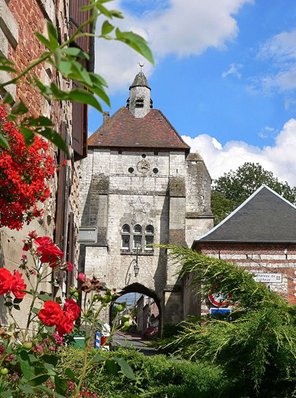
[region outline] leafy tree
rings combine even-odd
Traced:
[[[212,192],[212,209],[215,219],[215,224],[220,222],[238,206],[243,202],[263,184],[265,184],[292,203],[296,203],[296,187],[291,188],[287,182],[282,182],[270,171],[265,170],[259,163],[246,162],[235,171],[230,171],[214,181]]]
[[[214,286],[220,292],[231,297],[233,308],[232,316],[221,319],[217,319],[209,317],[183,323],[183,330],[172,342],[169,346],[174,353],[178,353],[183,358],[198,362],[210,360],[217,366],[221,366],[227,377],[232,383],[232,391],[225,394],[221,391],[221,396],[275,398],[296,397],[296,370],[295,366],[296,352],[296,307],[287,303],[284,299],[274,292],[270,291],[265,285],[255,281],[250,273],[238,266],[221,260],[210,258],[186,248],[169,247],[171,254],[184,265],[179,276],[192,275],[192,287],[195,293],[208,295]]]

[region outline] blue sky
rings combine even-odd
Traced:
[[[125,13],[125,20],[120,22],[122,28],[142,34],[148,41],[155,55],[156,63],[154,67],[145,62],[144,71],[149,81],[155,108],[160,109],[193,149],[203,156],[213,178],[248,161],[258,162],[292,185],[296,185],[296,71],[296,0],[184,0],[115,0],[111,6],[120,9]],[[137,65],[141,58],[121,44],[101,42],[96,45],[96,71],[107,78],[112,105],[109,110],[112,115],[119,107],[125,106],[129,86],[139,69]],[[91,110],[90,115],[89,131],[93,132],[102,122],[102,116]]]

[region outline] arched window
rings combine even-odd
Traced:
[[[121,249],[127,251],[131,250],[130,249],[130,227],[128,224],[124,224],[122,227],[121,237],[122,237]]]
[[[145,231],[145,250],[148,251],[153,251],[153,246],[152,246],[154,242],[154,227],[151,225],[147,225]]]
[[[141,250],[142,242],[142,229],[141,225],[137,224],[134,227],[133,245],[133,249],[139,251]]]

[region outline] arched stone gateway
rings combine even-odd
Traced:
[[[133,284],[127,286],[124,288],[119,292],[118,293],[118,297],[124,296],[125,295],[129,293],[138,293],[142,295],[147,296],[152,299],[153,299],[157,306],[159,314],[159,325],[158,327],[160,332],[162,329],[162,314],[161,301],[160,297],[156,294],[156,292],[150,289],[139,283],[131,283]],[[115,301],[110,305],[109,314],[109,323],[111,326],[112,322],[112,307]]]
[[[141,71],[135,78],[130,88],[130,94],[126,108],[120,108],[112,117],[106,116],[103,124],[88,140],[88,157],[81,162],[81,217],[79,238],[81,246],[80,268],[89,276],[95,275],[109,287],[120,291],[127,286],[141,285],[154,292],[159,299],[164,323],[175,323],[183,319],[188,313],[188,308],[192,308],[198,313],[197,307],[187,304],[191,298],[185,283],[177,279],[177,265],[167,259],[166,250],[153,246],[154,243],[187,245],[191,247],[193,241],[207,232],[212,226],[212,216],[210,206],[210,191],[211,179],[202,158],[197,154],[188,153],[190,149],[165,117],[159,110],[153,109],[149,86],[146,78]]]

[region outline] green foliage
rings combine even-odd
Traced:
[[[73,47],[73,43],[79,38],[85,36],[91,36],[98,39],[113,40],[119,41],[129,46],[143,56],[152,63],[154,63],[153,56],[149,47],[144,39],[134,32],[123,32],[110,22],[115,18],[123,18],[122,14],[116,10],[109,9],[105,7],[106,0],[90,0],[89,5],[82,7],[82,12],[88,10],[90,14],[89,18],[81,25],[67,41],[60,43],[58,33],[52,22],[47,21],[47,32],[46,37],[37,31],[35,34],[38,40],[44,45],[46,50],[36,59],[31,62],[28,67],[10,80],[0,84],[0,89],[12,84],[17,84],[24,76],[31,86],[35,87],[48,101],[66,101],[77,102],[91,106],[103,113],[102,102],[110,106],[110,101],[106,91],[107,84],[101,76],[87,70],[84,64],[89,59],[89,55],[80,49]],[[12,107],[9,118],[19,123],[18,128],[24,136],[27,146],[32,143],[34,134],[39,134],[51,141],[64,152],[68,153],[66,145],[56,131],[48,118],[44,117],[38,117],[38,125],[30,115],[29,111],[23,102],[19,101]],[[69,90],[63,90],[53,82],[49,85],[43,84],[34,73],[34,68],[47,62],[66,79],[73,81],[73,88]],[[1,55],[0,60],[0,69],[8,72],[17,73],[14,63]],[[87,26],[96,27],[98,18],[103,16],[107,18],[102,24],[100,34],[84,32]],[[10,147],[7,141],[0,133],[0,145],[6,148]],[[6,103],[12,105],[14,101],[9,93],[5,99]]]
[[[105,361],[88,368],[85,384],[90,391],[96,391],[99,396],[106,398],[158,397],[179,398],[186,398],[227,397],[229,387],[229,383],[220,367],[206,362],[194,363],[190,363],[189,361],[167,358],[163,355],[157,355],[150,357],[145,356],[133,350],[122,349],[114,352],[101,352]],[[80,362],[79,358],[80,354],[79,350],[72,351],[67,349],[64,355],[63,362],[63,367],[69,367],[75,370]],[[119,357],[123,363],[129,364],[133,371],[134,377],[127,378],[127,374],[117,366]]]
[[[231,396],[240,397],[266,397],[283,398],[296,396],[296,307],[288,304],[285,300],[262,284],[255,282],[250,273],[235,265],[227,263],[222,260],[213,259],[184,248],[170,247],[171,254],[183,264],[181,276],[191,275],[193,279],[192,285],[194,290],[208,295],[213,286],[219,291],[231,295],[233,307],[231,319],[219,320],[205,316],[198,321],[183,322],[183,331],[169,344],[168,349],[186,359],[197,361],[209,360],[222,367],[228,378],[232,380]]]
[[[287,182],[280,182],[276,176],[271,172],[266,170],[258,163],[253,163],[247,162],[234,171],[230,171],[214,181],[212,193],[212,209],[215,219],[215,224],[220,222],[263,184],[266,185],[278,193],[292,203],[296,203],[296,188],[291,188]]]
[[[223,193],[219,192],[215,190],[212,190],[211,195],[211,206],[212,212],[214,216],[214,221],[215,225],[219,224],[226,216],[232,212],[235,208],[234,202],[224,196]]]

